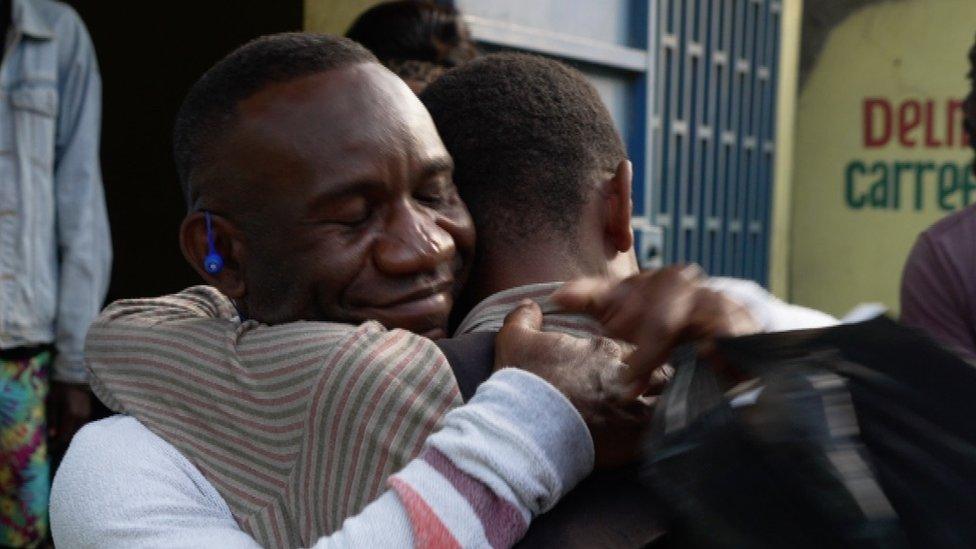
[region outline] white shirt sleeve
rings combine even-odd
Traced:
[[[721,277],[708,278],[707,286],[722,293],[744,305],[762,327],[763,332],[772,332],[826,327],[838,324],[838,320],[827,313],[804,307],[787,303],[779,299],[758,284],[749,280]]]
[[[240,530],[225,502],[194,465],[174,448],[130,416],[115,416],[87,425],[77,433],[59,469],[54,482],[50,507],[52,534],[59,547],[83,548],[218,547],[259,547],[253,539]]]
[[[194,465],[174,447],[131,417],[118,415],[88,425],[78,432],[55,478],[50,507],[52,534],[58,547],[119,549],[166,548],[226,548],[257,549],[261,546],[239,527],[225,501]],[[316,544],[315,549],[330,547],[354,547],[366,535],[374,547],[397,547],[410,540],[411,528],[407,516],[394,493],[387,492],[353,519],[347,520],[342,530]],[[382,519],[384,529],[369,527]]]
[[[77,433],[54,481],[50,509],[52,534],[58,547],[87,548],[259,547],[255,540],[241,530],[219,493],[184,455],[130,416],[116,416],[90,424]],[[443,428],[428,439],[428,443],[453,461],[451,468],[486,487],[485,501],[508,500],[526,519],[518,531],[509,532],[508,543],[519,538],[532,517],[549,508],[593,468],[593,445],[581,417],[565,397],[545,381],[522,370],[506,369],[496,373],[469,403],[446,414]],[[485,517],[490,506],[469,491],[460,493],[450,471],[436,470],[420,456],[396,475],[436,513],[441,523],[462,546],[487,545]],[[410,522],[408,506],[390,489],[359,514],[346,520],[340,530],[315,542],[315,549],[342,547],[411,547],[418,525]],[[545,424],[522,421],[533,414],[547,418]]]

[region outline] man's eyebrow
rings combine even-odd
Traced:
[[[354,179],[347,182],[341,183],[334,187],[317,194],[308,204],[308,212],[316,212],[335,204],[341,200],[359,195],[366,194],[373,190],[383,188],[384,184],[378,181],[367,179]]]
[[[360,179],[351,179],[347,181],[339,183],[321,193],[316,197],[316,201],[331,199],[336,199],[358,194],[363,194],[375,190],[384,188],[385,184],[382,181],[366,178]]]
[[[443,157],[437,157],[425,161],[421,169],[421,175],[425,178],[445,172],[451,172],[454,168],[453,160],[449,157],[445,156]]]
[[[321,193],[310,202],[310,210],[315,211],[320,208],[324,207],[337,200],[361,194],[365,194],[375,190],[383,190],[386,186],[384,182],[374,179],[364,178],[360,179],[354,178],[336,185]],[[441,156],[424,161],[417,179],[419,181],[447,172],[453,171],[455,162],[448,156]]]

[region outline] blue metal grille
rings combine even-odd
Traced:
[[[775,147],[775,108],[781,5],[779,0],[651,0],[650,23],[654,77],[651,113],[649,210],[654,224],[662,228],[664,262],[699,262],[709,274],[743,277],[767,284],[771,201]]]
[[[528,50],[570,61],[590,77],[607,104],[626,141],[635,168],[634,223],[638,256],[645,267],[662,262],[699,262],[709,273],[745,277],[767,284],[775,131],[776,72],[780,39],[781,0],[572,0],[570,11],[565,0],[456,0],[477,40],[490,47]]]

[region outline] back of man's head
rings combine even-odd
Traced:
[[[361,63],[377,62],[375,56],[363,47],[351,40],[336,36],[302,33],[282,33],[258,38],[235,50],[207,71],[190,89],[178,113],[174,128],[174,155],[178,173],[189,210],[193,208],[208,177],[197,177],[217,145],[235,121],[238,104],[271,84],[286,82],[310,75]]]
[[[625,149],[609,114],[593,87],[580,72],[559,62],[532,55],[506,53],[485,56],[453,70],[429,86],[421,95],[455,164],[455,182],[473,217],[478,231],[479,249],[484,246],[521,246],[530,241],[542,239],[563,244],[564,251],[570,252],[577,243],[582,209],[596,183],[612,177],[620,162],[626,159]]]

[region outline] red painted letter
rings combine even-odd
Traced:
[[[930,99],[925,102],[925,146],[931,148],[941,147],[943,143],[937,140],[934,134],[935,117],[934,112],[934,101]]]
[[[960,146],[966,147],[966,134],[964,126],[960,123],[964,118],[965,114],[963,109],[964,101],[953,99],[948,100],[947,115],[947,146],[951,147],[955,145],[955,139],[958,126],[960,130]]]
[[[863,128],[864,144],[866,148],[876,148],[884,146],[890,140],[892,132],[892,109],[890,104],[885,98],[865,98],[863,106]],[[878,135],[874,134],[875,122],[875,117],[874,113],[880,111],[882,132]]]
[[[908,135],[919,126],[921,117],[921,104],[916,100],[908,100],[903,102],[899,109],[899,140],[902,145],[906,147],[914,147],[917,142]]]

